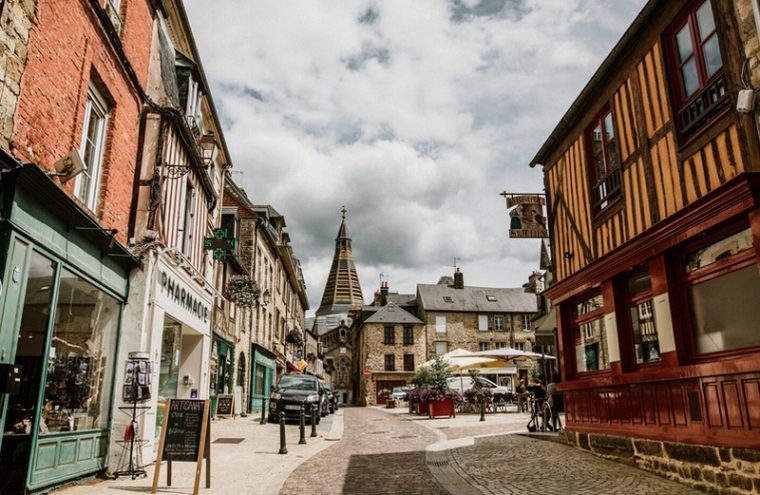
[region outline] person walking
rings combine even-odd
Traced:
[[[517,387],[516,390],[518,401],[518,412],[522,413],[528,411],[527,404],[527,389],[525,379],[521,378]]]

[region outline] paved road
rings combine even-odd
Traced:
[[[425,423],[400,414],[391,414],[375,408],[345,408],[344,439],[305,462],[291,474],[279,495],[381,495],[398,494],[429,495],[502,495],[520,494],[573,495],[692,495],[701,493],[665,479],[628,466],[604,460],[591,454],[552,442],[511,435],[475,439],[474,445],[425,454],[425,449],[449,435],[448,429],[439,429],[437,433],[425,425],[440,427],[437,422]],[[467,427],[452,428],[453,445],[466,445],[462,438]],[[469,427],[473,435],[482,434],[487,425],[480,424]]]
[[[344,408],[344,434],[342,440],[300,465],[285,482],[279,495],[329,495],[333,494],[374,495],[398,494],[413,495],[449,495],[432,476],[425,464],[425,447],[437,441],[438,437],[435,433],[420,425],[372,408]]]

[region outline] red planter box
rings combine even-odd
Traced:
[[[428,414],[430,419],[441,416],[456,417],[455,407],[455,403],[453,398],[447,398],[442,401],[432,401],[428,403]]]

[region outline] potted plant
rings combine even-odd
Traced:
[[[291,329],[286,335],[285,340],[288,343],[293,344],[299,347],[303,345],[304,343],[302,334],[299,330],[295,329]]]
[[[448,388],[448,380],[452,375],[449,363],[439,356],[435,360],[430,367],[431,384],[427,390],[426,399],[428,407],[428,416],[432,419],[439,416],[443,416],[456,417],[456,401],[458,394]]]
[[[421,367],[416,370],[414,377],[409,382],[416,386],[410,395],[409,401],[410,407],[410,413],[415,413],[419,415],[428,413],[425,400],[426,389],[432,384],[432,375],[431,370],[427,367]]]
[[[246,276],[240,275],[231,278],[226,285],[223,292],[223,296],[229,301],[241,307],[253,307],[261,294],[253,280]]]

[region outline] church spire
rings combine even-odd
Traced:
[[[345,206],[341,209],[342,217],[341,223],[335,240],[336,244],[332,266],[327,281],[320,306],[316,313],[317,316],[347,312],[355,305],[363,305],[363,297],[352,254],[351,239],[348,233],[346,218],[346,211]]]

